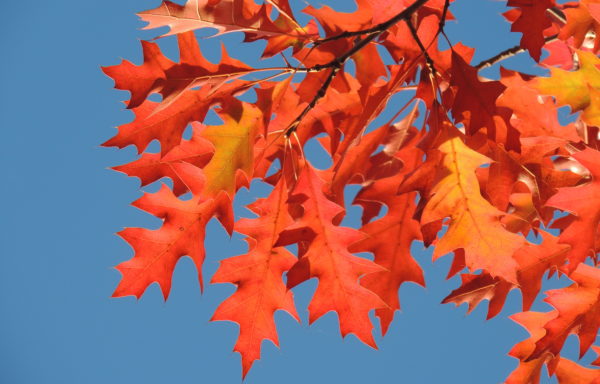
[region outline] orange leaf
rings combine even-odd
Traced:
[[[586,368],[568,359],[561,358],[557,365],[555,373],[559,384],[600,384],[600,369],[594,369]]]
[[[517,275],[518,285],[511,284],[499,277],[492,277],[487,271],[477,275],[471,274],[461,274],[462,283],[460,287],[452,291],[447,297],[443,299],[442,303],[454,303],[458,306],[463,303],[468,303],[468,312],[470,312],[484,300],[489,300],[489,304],[487,318],[489,319],[497,315],[502,309],[509,291],[515,288],[519,288],[522,294],[523,310],[525,311],[530,309],[541,288],[542,276],[549,270],[556,269],[564,263],[566,253],[569,247],[563,244],[558,244],[557,238],[541,230],[542,236],[544,240],[542,244],[536,245],[527,243],[517,250],[514,257],[518,264]]]
[[[547,351],[557,356],[570,333],[578,334],[580,342],[580,358],[584,355],[596,338],[600,324],[600,270],[581,263],[569,277],[576,282],[569,287],[548,291],[546,301],[556,309],[556,316],[544,325],[546,333],[541,339],[536,342],[536,348],[528,358],[528,360],[537,358]]]
[[[192,164],[200,168],[204,167],[212,157],[214,149],[210,142],[200,137],[200,130],[201,128],[199,123],[192,123],[193,131],[191,140],[184,140],[161,158],[160,153],[143,153],[139,159],[129,163],[119,166],[113,167],[114,170],[125,173],[129,176],[140,178],[142,186],[148,185],[164,177],[169,177],[173,182],[173,193],[178,196],[183,194],[188,191],[188,188],[173,169],[172,164],[177,163],[184,162]]]
[[[535,359],[527,360],[527,358],[535,348],[535,342],[544,336],[545,332],[543,325],[549,321],[553,316],[553,312],[546,313],[534,312],[522,312],[510,316],[511,319],[521,325],[530,333],[531,337],[522,341],[514,346],[509,353],[509,355],[519,359],[519,366],[510,374],[505,383],[508,384],[539,384],[541,374],[541,370],[544,364],[551,362],[552,356],[548,353]]]
[[[598,0],[581,0],[573,7],[569,7],[563,10],[567,19],[567,23],[560,31],[559,36],[562,40],[566,40],[573,36],[574,40],[574,44],[576,48],[581,47],[586,39],[586,35],[591,31],[595,32],[595,38],[594,51],[598,51],[600,48],[600,20],[598,20],[590,13],[590,8],[600,3]]]
[[[495,208],[481,196],[475,170],[480,166],[489,162],[488,158],[469,148],[457,137],[445,141],[438,148],[444,155],[442,167],[438,173],[437,183],[432,189],[430,198],[424,210],[421,220],[421,224],[427,224],[450,216],[447,232],[436,245],[433,255],[434,259],[459,248],[464,248],[466,264],[471,270],[486,269],[494,276],[499,276],[512,283],[517,283],[517,264],[512,255],[526,242],[522,237],[506,230],[500,220],[504,213]]]
[[[551,197],[546,204],[553,207],[569,212],[574,215],[567,226],[562,229],[560,237],[561,242],[571,245],[571,251],[567,254],[570,261],[569,270],[573,270],[589,256],[595,257],[595,243],[600,221],[600,151],[588,148],[571,156],[590,171],[592,179],[589,183],[573,187],[560,188],[558,193]]]
[[[284,310],[298,320],[291,291],[287,290],[281,275],[290,269],[296,261],[296,257],[283,247],[275,246],[279,233],[293,221],[287,212],[287,193],[283,178],[267,198],[258,200],[248,207],[260,216],[255,219],[242,219],[236,222],[235,230],[248,236],[246,240],[250,247],[249,253],[223,260],[210,283],[231,283],[237,285],[237,290],[218,307],[212,319],[214,321],[232,321],[239,324],[241,331],[234,350],[242,355],[243,377],[247,374],[254,361],[260,358],[262,340],[269,340],[278,346],[278,338],[273,316],[276,310]]]
[[[351,254],[347,249],[351,244],[361,239],[364,235],[351,228],[334,225],[333,221],[343,212],[343,208],[327,199],[323,192],[324,183],[310,166],[306,163],[297,183],[290,201],[300,203],[304,211],[299,220],[282,233],[278,244],[283,245],[303,241],[308,243],[306,251],[287,274],[287,285],[290,289],[311,278],[319,278],[319,283],[309,307],[309,322],[311,323],[330,311],[335,311],[338,315],[342,337],[352,332],[365,343],[375,348],[376,346],[372,333],[373,326],[368,315],[370,310],[387,307],[385,303],[374,293],[359,283],[360,277],[383,270],[379,266],[371,261]]]
[[[208,222],[217,212],[216,200],[211,199],[207,200],[196,196],[190,200],[183,201],[174,196],[168,187],[164,185],[159,191],[151,194],[146,193],[132,205],[165,220],[163,224],[158,230],[151,230],[143,228],[127,228],[118,234],[131,245],[135,253],[133,258],[120,264],[116,268],[123,276],[112,297],[133,295],[139,298],[148,286],[154,282],[158,283],[166,300],[170,293],[172,274],[176,264],[180,258],[187,255],[193,260],[196,266],[200,283],[202,288],[202,279],[201,272],[205,254],[203,242],[205,234],[205,227]],[[174,165],[176,171],[192,191],[196,193],[202,189],[202,176],[199,169],[189,164],[183,163]]]

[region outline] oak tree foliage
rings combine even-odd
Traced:
[[[600,324],[600,269],[596,266],[600,242],[600,58],[600,1],[508,0],[505,17],[522,36],[519,45],[480,63],[472,63],[474,49],[450,40],[443,29],[452,18],[452,0],[356,0],[356,12],[343,13],[326,6],[302,8],[304,24],[297,20],[298,10],[283,0],[188,0],[183,6],[166,0],[159,7],[138,13],[150,28],[167,27],[161,37],[175,35],[180,52],[177,63],[164,55],[155,41],[142,41],[143,64],[126,62],[102,68],[119,89],[131,92],[127,106],[136,116],[103,146],[136,147],[140,157],[115,169],[148,184],[169,177],[157,192],[144,194],[133,205],[163,220],[160,229],[128,228],[118,234],[133,247],[134,257],[116,266],[122,277],[113,296],[141,296],[151,283],[158,283],[166,300],[177,260],[188,255],[196,264],[200,284],[207,222],[216,217],[227,231],[246,235],[248,253],[223,260],[209,283],[233,283],[238,289],[218,307],[212,320],[229,320],[240,325],[235,350],[241,354],[244,377],[259,356],[264,339],[279,344],[273,314],[282,309],[298,320],[292,288],[310,279],[319,279],[308,309],[310,323],[332,310],[337,314],[342,335],[351,333],[376,348],[369,312],[374,311],[385,335],[400,305],[397,291],[405,281],[425,285],[423,272],[409,249],[414,241],[433,247],[433,259],[449,254],[454,258],[448,277],[460,275],[462,283],[442,302],[468,305],[470,310],[489,299],[488,318],[498,315],[510,290],[521,291],[523,312],[510,316],[532,335],[515,346],[509,354],[521,361],[506,383],[538,383],[543,366],[562,383],[600,383],[600,371],[559,356],[569,334],[579,337],[581,357],[593,346]],[[194,31],[207,28],[216,36],[242,32],[245,44],[263,40],[262,58],[279,57],[282,66],[252,66],[230,56],[224,48],[217,64],[206,59]],[[483,78],[478,71],[516,54],[527,54],[550,72],[544,77],[502,69],[498,80]],[[256,217],[234,220],[232,201],[238,190],[256,179],[273,186],[269,194],[248,206]],[[344,190],[349,184],[361,187],[353,203],[362,207],[362,227],[352,228],[340,224],[345,215]],[[550,312],[529,310],[540,293],[543,277],[568,276],[573,285],[544,292]],[[316,136],[333,163],[324,171],[313,166],[305,143]],[[374,123],[385,109],[395,112],[386,123]],[[212,126],[205,119],[213,110],[223,122]],[[570,123],[559,119],[559,108],[571,110]],[[160,153],[147,152],[149,143],[159,141]],[[191,137],[183,139],[183,132],[191,126]],[[404,102],[390,101],[400,93]],[[254,102],[243,96],[254,92]],[[296,243],[296,255],[287,248]],[[375,260],[361,256],[370,252]]]

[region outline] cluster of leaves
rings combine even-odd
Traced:
[[[134,249],[135,257],[116,266],[123,276],[113,296],[140,295],[156,281],[167,299],[173,270],[181,256],[192,257],[201,281],[206,223],[216,217],[231,235],[234,230],[247,236],[249,253],[224,260],[210,283],[234,283],[238,290],[218,307],[213,319],[237,322],[241,330],[235,348],[241,355],[244,376],[259,356],[263,339],[278,343],[273,314],[282,309],[298,320],[291,288],[315,277],[319,284],[308,308],[310,323],[330,311],[337,312],[342,336],[351,333],[375,348],[369,312],[374,309],[385,335],[399,306],[398,289],[405,281],[425,284],[422,270],[409,251],[414,240],[435,247],[433,259],[453,252],[453,262],[448,277],[460,274],[463,282],[443,302],[468,303],[470,309],[489,299],[488,317],[498,315],[510,290],[521,291],[523,311],[511,317],[532,334],[509,353],[521,361],[506,383],[538,383],[543,365],[563,383],[600,383],[600,372],[559,356],[568,334],[579,336],[581,356],[593,345],[600,323],[600,271],[595,264],[600,245],[600,154],[598,150],[600,109],[600,0],[558,4],[553,0],[508,0],[505,16],[514,31],[522,33],[521,45],[477,65],[470,65],[474,50],[461,44],[452,44],[444,32],[445,21],[451,19],[450,0],[357,0],[357,10],[352,14],[308,6],[301,11],[312,20],[302,27],[287,0],[189,0],[184,6],[166,0],[157,8],[139,14],[150,28],[169,26],[168,35],[176,35],[180,53],[179,63],[165,57],[155,42],[142,41],[144,64],[123,63],[103,68],[119,89],[132,93],[127,105],[136,115],[104,146],[135,146],[141,157],[114,169],[139,178],[144,186],[166,177],[172,179],[172,188],[164,184],[157,193],[146,193],[133,205],[163,220],[160,229],[128,228],[119,233]],[[246,42],[266,41],[262,57],[282,57],[283,67],[252,67],[229,56],[224,49],[219,64],[204,58],[193,30],[215,28],[215,36],[233,32],[243,32]],[[550,68],[550,77],[537,77],[503,69],[499,80],[483,79],[477,71],[523,50],[540,62],[543,47],[551,54],[539,64]],[[248,206],[257,216],[234,221],[231,202],[237,191],[256,178],[273,186],[269,195]],[[360,184],[354,203],[362,207],[362,228],[341,227],[345,186]],[[567,276],[573,285],[545,292],[551,312],[530,312],[545,274]],[[318,170],[305,158],[303,147],[315,135],[333,160],[330,169]],[[570,124],[560,124],[557,108],[565,106],[578,113]],[[373,129],[372,123],[386,107],[397,111],[388,122]],[[204,122],[209,111],[215,111],[224,123],[210,126]],[[160,153],[143,152],[154,139],[160,142]],[[389,104],[395,94],[407,94],[404,105]],[[242,101],[239,96],[255,91],[256,102]],[[193,127],[190,140],[181,138],[187,126]],[[158,102],[147,98],[156,92],[162,96]],[[371,252],[375,261],[356,255]],[[285,247],[297,243],[297,255]],[[383,62],[384,50],[394,63]],[[191,199],[179,198],[190,191]]]

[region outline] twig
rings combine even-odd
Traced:
[[[525,51],[521,46],[515,46],[503,51],[496,55],[488,59],[482,61],[474,67],[477,69],[481,69],[489,67],[493,65],[498,62],[510,57],[514,56]],[[546,9],[546,11],[552,19],[559,23],[564,25],[567,22],[565,14],[559,9],[555,7]],[[557,34],[546,37],[544,40],[545,43],[549,43],[558,39],[558,35]]]
[[[295,132],[302,119],[305,117],[316,104],[325,94],[333,79],[337,73],[341,68],[341,66],[332,68],[329,74],[324,82],[311,101],[305,108],[288,127],[285,132],[285,137],[288,138]]]
[[[435,34],[437,35],[442,31],[445,25],[447,14],[449,8],[450,2],[450,0],[445,0],[444,7],[442,13],[442,15],[440,21],[438,25],[438,32]]]
[[[427,48],[423,44],[419,37],[416,29],[410,21],[406,20],[406,23],[410,31],[413,38],[421,50],[425,58],[426,63],[431,73],[435,77],[437,74],[437,70],[435,69],[435,65],[433,60],[427,51]]]
[[[357,42],[353,47],[343,54],[329,62],[325,64],[316,65],[308,68],[304,68],[303,71],[308,72],[315,72],[330,68],[332,69],[321,87],[307,106],[289,126],[285,131],[285,135],[288,139],[291,134],[295,132],[301,121],[316,104],[325,94],[333,79],[348,59],[378,37],[389,28],[402,20],[407,20],[424,4],[429,0],[418,0],[387,21],[380,24],[366,31],[356,32],[352,35],[345,36],[345,37],[365,34],[369,34]]]
[[[473,67],[479,70],[485,68],[492,66],[498,62],[516,55],[527,50],[518,45],[511,48],[507,49],[492,57],[488,59],[482,61]],[[548,43],[558,40],[558,35],[553,35],[545,38],[543,42]]]
[[[393,25],[404,19],[409,17],[424,4],[429,0],[418,0],[412,4],[394,17],[371,28],[366,29],[357,31],[346,31],[337,35],[315,41],[315,46],[331,41],[350,37],[363,35],[378,32],[382,32],[386,30]]]
[[[547,13],[554,19],[560,23],[564,25],[567,22],[565,14],[559,9],[555,7],[554,7],[547,9]]]

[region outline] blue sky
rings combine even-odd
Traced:
[[[201,297],[192,262],[186,258],[177,265],[170,300],[165,304],[156,285],[147,290],[142,300],[109,298],[120,277],[112,267],[133,255],[130,247],[113,234],[126,226],[156,227],[158,221],[128,205],[141,195],[138,182],[106,168],[134,159],[133,148],[119,151],[98,146],[115,133],[114,126],[128,122],[132,115],[119,103],[128,96],[112,89],[114,83],[100,71],[100,65],[116,65],[122,57],[140,64],[139,40],[155,37],[156,31],[142,31],[136,12],[156,7],[158,1],[63,1],[10,2],[3,5],[0,70],[0,119],[3,169],[0,255],[0,382],[9,384],[76,383],[239,383],[241,374],[239,355],[232,353],[238,327],[230,323],[208,321],[217,305],[234,290],[230,285],[211,285]],[[330,313],[309,327],[305,307],[317,283],[312,281],[296,290],[302,325],[281,312],[276,315],[282,349],[264,343],[262,360],[254,364],[246,383],[425,383],[500,383],[517,364],[505,353],[527,334],[506,317],[520,308],[520,296],[513,291],[501,316],[485,322],[485,305],[466,317],[466,308],[438,304],[458,283],[457,279],[443,281],[451,259],[447,257],[432,265],[429,251],[416,246],[417,258],[426,271],[427,289],[406,283],[401,290],[402,313],[398,315],[386,338],[377,340],[381,350],[375,351],[357,341],[355,337],[340,338],[335,315]],[[453,41],[477,47],[476,62],[515,44],[519,38],[499,16],[505,2],[474,0],[457,0],[452,9],[462,23],[449,23],[448,29]],[[213,274],[220,259],[245,252],[238,235],[231,241],[216,223],[210,223],[204,276]],[[514,58],[504,64],[529,71],[532,63],[525,58]],[[173,38],[161,42],[173,59]],[[249,51],[229,49],[233,56],[242,60]],[[239,203],[250,202],[253,195],[244,192]],[[239,35],[225,38],[228,43],[240,42]],[[567,350],[572,351],[577,344],[570,338]]]

